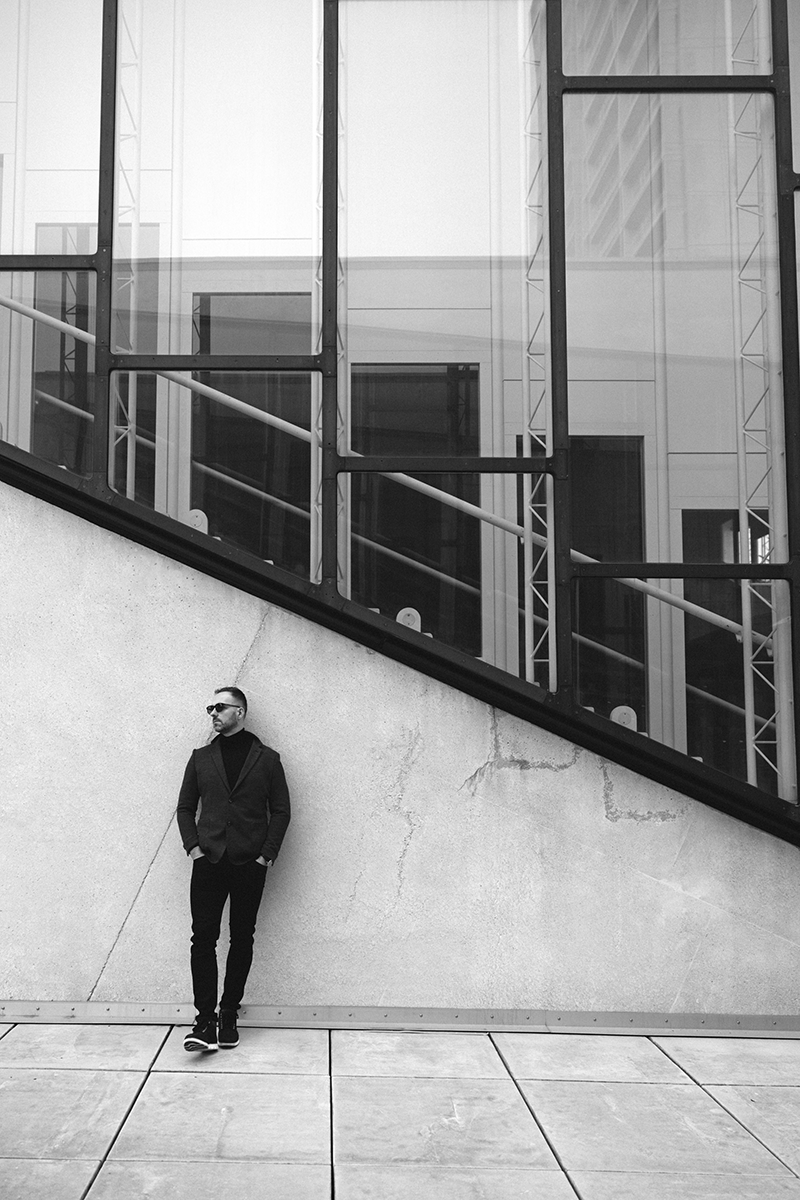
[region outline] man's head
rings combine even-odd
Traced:
[[[244,727],[247,710],[247,701],[243,692],[235,686],[226,686],[214,690],[214,704],[207,706],[215,733],[230,736],[237,733]]]

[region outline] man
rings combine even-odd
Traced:
[[[245,729],[247,699],[237,686],[215,689],[215,701],[206,707],[217,735],[209,745],[194,751],[187,766],[177,805],[177,821],[185,850],[193,860],[190,896],[192,921],[191,966],[197,1022],[183,1041],[187,1051],[213,1051],[238,1045],[237,1016],[252,960],[255,924],[267,873],[275,861],[290,819],[290,800],[280,756]],[[218,981],[216,948],[224,905],[229,898],[230,943],[218,1021],[217,1016]]]

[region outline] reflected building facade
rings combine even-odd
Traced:
[[[232,14],[220,0],[79,0],[66,15],[48,0],[23,0],[0,18],[9,61],[2,104],[0,259],[0,419],[3,442],[127,505],[161,515],[208,538],[208,554],[234,549],[269,581],[283,571],[330,606],[334,592],[368,623],[384,617],[483,667],[510,675],[530,697],[532,721],[554,701],[575,723],[608,721],[609,739],[637,737],[787,804],[796,803],[791,465],[787,460],[787,295],[779,201],[789,97],[779,94],[774,64],[800,30],[785,24],[783,0],[348,0],[249,0]],[[51,113],[62,106],[71,120],[56,132]]]

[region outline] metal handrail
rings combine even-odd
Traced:
[[[311,431],[305,429],[180,373],[164,370],[153,369],[153,373],[189,390],[309,443],[312,439]],[[522,539],[527,536],[524,527],[405,474],[397,472],[380,472],[383,476]],[[744,635],[743,625],[706,609],[647,581],[631,577],[615,577],[618,583],[672,606],[735,635],[740,640]],[[55,328],[91,345],[97,343],[94,335],[15,300],[0,295],[0,305]],[[773,639],[752,629],[751,638],[760,646],[770,649]],[[593,564],[599,561],[571,548],[570,555],[574,562]],[[543,547],[547,545],[547,538],[530,530],[527,534],[535,544]]]
[[[375,540],[351,531],[353,539],[375,551],[440,580],[448,585],[479,597],[480,589],[414,558],[385,546]],[[251,495],[304,518],[310,520],[309,512],[266,491],[244,481],[228,473],[193,460],[193,465],[204,474],[238,488]],[[596,651],[613,660],[641,671],[645,671],[645,663],[573,630],[572,638],[575,643]],[[741,717],[746,717],[745,709],[710,692],[691,684],[685,684],[687,692]],[[757,718],[766,727],[775,727],[775,718]],[[534,624],[547,625],[546,619],[534,614]],[[152,446],[156,444],[149,439],[141,438],[143,442]]]

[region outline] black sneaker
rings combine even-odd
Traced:
[[[237,1028],[237,1016],[235,1012],[228,1012],[221,1010],[219,1021],[219,1032],[218,1043],[220,1048],[228,1049],[236,1047],[239,1042],[239,1036]]]
[[[218,1050],[217,1031],[217,1022],[215,1017],[208,1020],[198,1021],[190,1032],[185,1036],[183,1045],[186,1051],[214,1051]]]

